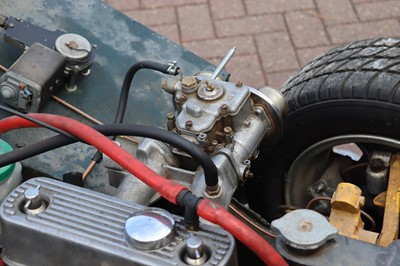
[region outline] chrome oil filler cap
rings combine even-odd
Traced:
[[[125,223],[125,238],[132,247],[143,250],[151,250],[160,248],[170,243],[175,235],[175,221],[169,213],[161,209],[155,208],[150,208],[135,212]]]

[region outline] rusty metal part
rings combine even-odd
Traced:
[[[392,158],[390,169],[388,185],[386,196],[384,216],[381,234],[377,243],[381,246],[387,246],[393,242],[394,240],[398,238],[399,222],[400,214],[399,216],[400,206],[400,154],[395,154]]]
[[[361,196],[361,189],[350,183],[340,183],[337,187],[337,189],[332,198],[331,203],[331,213],[329,219],[330,223],[336,227],[340,235],[343,235],[348,237],[375,244],[379,234],[371,231],[364,230],[364,223],[361,218],[361,212],[360,208],[365,204],[365,198]]]
[[[383,192],[382,192],[376,196],[373,200],[373,204],[378,207],[384,208],[385,206],[386,200],[386,196],[387,192],[385,191]]]

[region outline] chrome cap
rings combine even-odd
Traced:
[[[161,248],[171,242],[175,234],[175,222],[172,216],[167,212],[161,209],[151,208],[152,209],[147,209],[136,212],[125,222],[125,235],[128,242],[132,247],[143,250],[149,250]]]

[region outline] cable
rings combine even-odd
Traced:
[[[59,128],[75,135],[80,139],[95,147],[100,151],[108,156],[121,166],[158,192],[163,198],[177,205],[177,199],[181,192],[184,192],[187,188],[179,184],[165,178],[159,175],[139,161],[102,134],[88,126],[72,119],[65,117],[55,115],[43,114],[31,114],[36,118],[55,127]],[[224,228],[256,254],[268,265],[288,265],[276,250],[271,247],[267,241],[254,231],[227,211],[220,205],[208,199],[201,199],[197,207],[197,214],[203,218]],[[10,117],[0,120],[0,134],[15,129],[29,127],[37,127],[38,125],[18,117]]]
[[[233,204],[230,204],[229,207],[229,209],[233,211],[233,212],[244,220],[251,225],[261,232],[268,236],[273,237],[271,238],[276,238],[277,236],[271,232],[268,231],[263,228],[256,223],[251,219],[246,216],[246,215],[237,209],[236,208]]]
[[[76,139],[75,136],[72,135],[64,131],[50,125],[34,118],[30,116],[20,112],[13,109],[0,104],[0,110],[16,115],[29,121],[48,129],[55,132],[68,138],[75,139]]]
[[[104,123],[97,119],[80,109],[76,107],[64,100],[54,95],[52,95],[52,98],[57,102],[75,112],[79,114],[90,121],[98,125],[103,125]],[[130,141],[136,144],[139,144],[139,140],[136,139],[131,137],[121,135],[119,137]]]
[[[158,71],[165,74],[169,74],[176,75],[180,73],[178,67],[175,71],[171,72],[171,65],[165,64],[161,64],[156,62],[150,61],[139,61],[130,67],[125,76],[121,90],[117,111],[114,123],[122,123],[125,113],[130,89],[132,81],[135,75],[139,70],[144,69],[148,69]]]
[[[228,212],[220,205],[209,199],[204,199],[199,203],[197,212],[199,216],[210,222],[214,223],[222,227],[233,235],[246,246],[256,254],[268,265],[288,265],[285,260],[281,257],[279,253],[275,250],[258,234]]]
[[[328,201],[331,202],[332,198],[328,197],[316,197],[312,199],[307,203],[307,204],[305,208],[310,210],[314,203],[320,200]],[[360,209],[360,213],[369,221],[371,225],[371,229],[369,230],[374,231],[376,228],[376,223],[374,219],[367,213],[363,210]]]
[[[202,150],[198,146],[176,134],[159,128],[142,125],[122,124],[116,125],[99,125],[92,127],[105,135],[112,136],[123,134],[128,135],[132,135],[154,139],[167,143],[187,153],[199,162],[204,171],[206,183],[208,185],[218,184],[218,172],[217,168],[209,156]],[[36,155],[64,146],[76,142],[77,140],[64,137],[65,136],[55,136],[21,148],[8,153],[0,155],[0,167],[29,158]],[[34,117],[41,117],[42,114],[30,114]]]
[[[168,64],[161,64],[156,62],[150,61],[139,61],[130,67],[125,76],[122,86],[117,110],[114,122],[115,124],[119,124],[123,122],[123,119],[125,115],[129,93],[133,78],[139,70],[144,69],[148,69],[158,71],[165,74],[177,75],[180,71],[179,68],[171,68],[172,66]],[[93,157],[92,162],[96,162],[95,166],[99,162],[94,158],[99,158],[103,157],[99,154],[98,150]],[[112,139],[113,140],[117,139],[115,134]],[[93,165],[92,169],[95,167]]]
[[[311,209],[311,208],[316,202],[321,200],[325,201],[329,201],[329,202],[333,199],[329,197],[325,197],[321,196],[320,197],[316,197],[310,200],[307,204],[305,208],[306,209]]]

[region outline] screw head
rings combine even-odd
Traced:
[[[232,132],[232,128],[228,126],[226,128],[225,126],[223,130],[225,134],[231,134]]]
[[[193,123],[191,120],[187,120],[185,123],[185,127],[188,129],[192,127]]]

